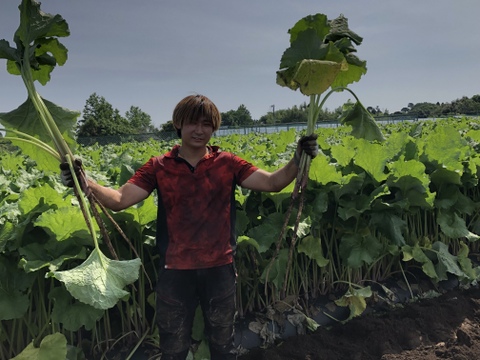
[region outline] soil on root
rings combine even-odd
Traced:
[[[242,360],[397,360],[425,360],[442,359],[471,360],[480,359],[480,289],[474,288],[463,290],[457,288],[437,297],[404,304],[381,314],[372,312],[353,319],[344,324],[336,324],[329,329],[320,327],[313,333],[290,338],[268,349],[255,349],[238,358]]]

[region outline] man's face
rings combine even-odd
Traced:
[[[201,147],[205,147],[209,141],[213,133],[213,126],[211,122],[204,117],[200,117],[197,121],[189,122],[190,123],[185,122],[181,130],[182,140],[182,146]]]

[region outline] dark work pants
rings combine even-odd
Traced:
[[[187,357],[191,341],[192,328],[196,309],[199,303],[203,313],[205,325],[205,333],[208,340],[212,360],[223,360],[236,359],[236,353],[234,345],[234,325],[236,310],[235,288],[236,275],[233,263],[228,265],[207,269],[191,270],[161,269],[158,277],[157,290],[157,320],[160,338],[160,344],[162,351],[162,360],[183,360]]]

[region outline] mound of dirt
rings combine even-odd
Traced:
[[[471,360],[480,359],[480,288],[474,288],[463,290],[456,288],[437,297],[405,303],[385,312],[372,312],[353,319],[345,324],[335,324],[328,329],[320,326],[314,333],[288,338],[275,346],[267,349],[255,349],[238,358],[242,360],[385,360],[425,360],[442,359]]]

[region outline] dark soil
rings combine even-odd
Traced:
[[[480,289],[474,288],[463,290],[457,288],[437,297],[402,304],[393,309],[381,313],[371,312],[355,318],[344,324],[337,323],[329,328],[321,327],[313,333],[289,338],[268,349],[255,349],[238,359],[243,360],[297,360],[427,360],[440,359],[473,360],[480,359]]]

